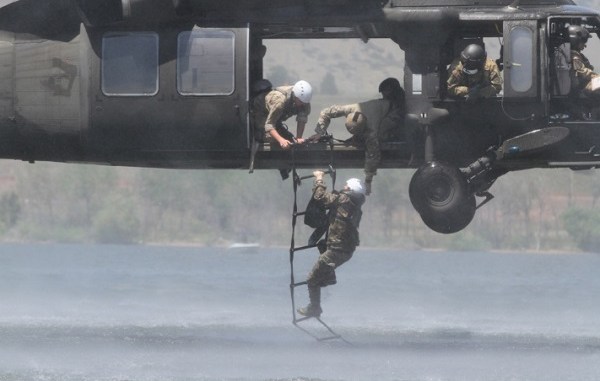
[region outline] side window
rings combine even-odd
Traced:
[[[179,33],[178,40],[177,83],[178,92],[183,95],[228,95],[234,92],[234,79],[235,37],[233,32],[220,30],[202,29]]]
[[[533,31],[527,27],[521,26],[517,26],[511,31],[510,38],[510,55],[512,59],[510,84],[512,89],[517,92],[521,93],[529,91],[533,84],[533,54],[534,50],[533,41]]]
[[[131,33],[111,33],[104,35],[102,43],[102,91],[105,95],[114,96],[152,96],[158,93],[158,69],[159,65],[158,56],[159,39],[157,33],[145,32],[133,32]]]
[[[504,90],[504,97],[513,98],[533,97],[538,96],[539,91],[538,86],[538,75],[539,69],[538,60],[538,25],[536,20],[513,20],[504,22]]]

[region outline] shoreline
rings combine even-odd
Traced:
[[[36,241],[2,240],[0,245],[79,245],[102,246],[137,246],[160,247],[173,247],[207,249],[220,249],[236,251],[240,251],[250,249],[258,251],[262,249],[277,249],[288,252],[290,246],[278,245],[268,245],[264,246],[257,242],[245,243],[237,242],[225,243],[221,243],[213,245],[204,243],[179,241],[175,242],[144,242],[129,244],[120,244],[116,243],[112,244],[83,242]],[[514,254],[549,255],[573,255],[600,254],[600,253],[569,249],[535,250],[530,249],[518,250],[513,249],[459,250],[446,248],[428,247],[406,248],[383,247],[377,246],[359,246],[355,251],[360,252],[361,250],[376,251],[387,251],[394,250],[400,252],[470,252],[468,251],[509,255]],[[247,249],[244,245],[248,245]]]

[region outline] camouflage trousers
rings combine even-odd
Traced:
[[[353,252],[334,250],[329,249],[322,254],[321,254],[308,276],[307,281],[308,289],[312,288],[325,287],[336,283],[335,269],[340,266],[351,258],[353,254]]]

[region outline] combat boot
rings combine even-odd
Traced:
[[[316,306],[310,303],[305,307],[297,308],[297,312],[301,315],[305,316],[306,317],[313,317],[318,318],[322,314],[322,310],[320,306]]]
[[[318,318],[322,314],[322,310],[320,304],[320,299],[321,293],[320,287],[308,287],[310,303],[307,306],[302,308],[298,308],[297,311],[300,315],[307,317],[314,317]]]

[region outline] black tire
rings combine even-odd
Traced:
[[[455,233],[465,228],[473,219],[476,208],[475,196],[470,192],[465,178],[458,168],[437,162],[431,162],[419,168],[412,177],[409,188],[409,195],[414,208],[418,211],[426,225],[436,232],[447,234]]]
[[[432,213],[428,214],[424,213],[420,214],[423,221],[430,229],[442,234],[452,234],[460,231],[469,225],[474,217],[476,209],[476,201],[474,195],[470,195],[462,206],[457,208],[453,213]]]

